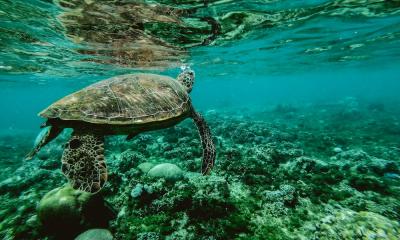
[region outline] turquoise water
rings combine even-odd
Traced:
[[[400,171],[400,1],[338,0],[293,1],[277,0],[233,1],[229,0],[209,1],[104,1],[0,0],[0,161],[0,222],[0,236],[6,239],[63,239],[63,221],[55,233],[50,231],[40,212],[40,201],[46,193],[67,183],[60,170],[63,147],[70,137],[65,133],[45,147],[32,161],[24,161],[24,156],[31,148],[44,120],[36,114],[64,96],[103,79],[123,74],[140,72],[153,73],[177,77],[181,65],[190,65],[196,74],[194,89],[190,95],[195,108],[204,115],[213,135],[217,154],[216,163],[211,176],[191,176],[190,173],[199,172],[201,161],[201,146],[194,126],[189,119],[169,129],[140,134],[129,142],[117,137],[107,137],[105,158],[109,169],[109,181],[98,195],[110,206],[115,216],[109,218],[102,216],[105,222],[87,221],[71,230],[69,239],[90,228],[106,228],[118,239],[400,239],[400,191],[399,187]],[[181,168],[186,177],[172,183],[162,178],[154,180],[137,167],[144,162],[153,164],[172,163]]]

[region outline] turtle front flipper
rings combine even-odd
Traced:
[[[204,119],[200,114],[193,110],[192,115],[192,117],[198,129],[198,130],[201,140],[203,151],[203,156],[202,167],[201,171],[203,175],[209,174],[214,165],[216,155],[215,146],[212,137],[211,132],[207,124]]]
[[[62,131],[64,129],[54,126],[50,126],[45,128],[39,133],[39,134],[37,138],[40,139],[36,144],[35,146],[25,157],[26,160],[29,160],[33,158],[35,154],[39,152],[42,147],[43,147],[58,136]]]
[[[67,178],[74,189],[76,189],[88,192],[95,193],[101,190],[107,179],[107,171],[104,156],[104,136],[102,135],[84,131],[74,131],[71,138],[65,147],[62,159],[62,172]]]

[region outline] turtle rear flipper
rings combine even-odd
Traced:
[[[89,132],[81,131],[74,131],[71,138],[65,148],[62,158],[62,172],[68,179],[73,188],[76,189],[88,192],[95,193],[101,190],[107,179],[107,171],[104,156],[104,137],[105,136]]]
[[[198,130],[201,140],[203,151],[203,156],[202,167],[201,171],[203,175],[209,174],[214,165],[216,155],[215,146],[212,137],[211,132],[207,124],[202,116],[198,113],[193,110],[192,115],[192,117],[198,129]]]
[[[43,147],[58,136],[62,131],[64,129],[53,126],[49,126],[48,128],[44,128],[39,134],[38,138],[41,137],[41,138],[35,146],[25,157],[26,160],[29,160],[33,158],[35,154],[39,152],[42,147]]]

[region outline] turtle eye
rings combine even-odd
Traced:
[[[72,149],[76,149],[81,146],[81,141],[77,139],[74,139],[69,142],[69,147]]]

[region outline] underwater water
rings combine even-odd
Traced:
[[[0,212],[0,239],[11,239],[217,239],[400,239],[400,1],[368,0],[255,0],[251,1],[231,0],[133,1],[111,0],[0,0]],[[70,146],[71,129],[67,129],[29,160],[24,158],[45,133],[39,128],[46,120],[37,114],[59,99],[96,82],[119,75],[144,72],[175,77],[181,72],[180,66],[190,66],[195,72],[195,82],[190,96],[194,108],[202,114],[210,129],[216,152],[215,163],[210,175],[202,175],[202,143],[192,119],[186,119],[169,128],[141,132],[130,140],[118,135],[106,136],[104,156],[109,177],[102,190],[94,194],[74,189],[63,174],[61,161],[65,147]],[[107,104],[100,96],[92,99],[97,104]],[[143,108],[157,107],[160,103],[149,102]]]

